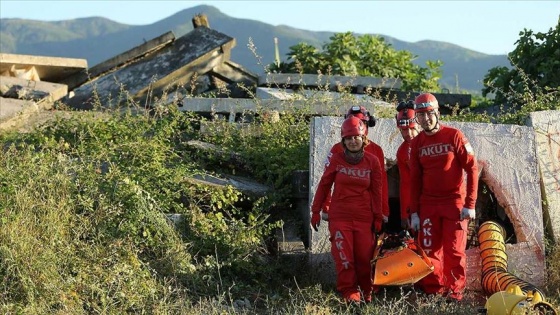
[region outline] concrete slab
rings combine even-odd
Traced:
[[[68,89],[66,85],[42,81],[34,81],[11,77],[4,77],[0,76],[0,88],[2,96],[23,99],[29,99],[34,100],[40,103],[47,102],[52,103],[66,96],[68,92]],[[7,96],[6,93],[16,93],[11,96]]]
[[[12,54],[0,53],[0,73],[4,76],[15,76],[10,74],[18,70],[24,70],[34,68],[41,81],[57,82],[69,76],[84,70],[87,69],[87,59],[66,58],[30,55]]]
[[[330,76],[326,75],[302,74],[284,74],[270,73],[263,76],[259,76],[258,85],[262,87],[283,85],[293,85],[313,87],[319,86],[334,89],[340,86],[343,87],[370,87],[375,88],[398,89],[403,85],[400,79],[390,78],[363,77],[357,76],[355,77],[334,75]]]
[[[359,102],[363,104],[366,103],[380,105],[392,109],[396,108],[394,104],[388,103],[375,98],[369,95],[363,94],[353,94],[319,90],[315,89],[304,90],[282,89],[274,88],[258,87],[256,90],[256,98],[261,99],[295,100],[309,100],[319,102],[346,102],[346,104]],[[350,107],[347,104],[346,107]]]
[[[23,100],[0,97],[0,131],[5,130],[16,127],[23,123],[27,117],[29,117],[33,113],[38,111],[39,107],[34,101],[30,100]]]
[[[23,124],[30,115],[38,111],[52,108],[54,102],[64,97],[67,93],[67,86],[65,85],[42,81],[34,81],[11,77],[0,77],[0,129],[12,128]]]
[[[295,100],[267,99],[244,99],[187,97],[182,100],[182,104],[179,108],[180,111],[190,111],[204,113],[225,114],[225,115],[238,113],[251,112],[255,112],[259,109],[273,110],[281,112],[297,109],[304,110],[312,115],[332,115],[343,116],[347,113],[349,104],[360,106],[364,106],[371,110],[377,107],[387,107],[387,103],[376,99],[348,99],[348,102],[334,102],[330,100],[321,99]]]
[[[545,228],[552,237],[556,243],[560,242],[560,111],[543,111],[531,113],[527,124],[535,129],[535,134],[538,162],[540,173],[544,204]]]
[[[508,263],[509,269],[522,279],[539,286],[544,284],[545,265],[544,260],[543,219],[535,143],[533,128],[514,125],[498,125],[478,123],[444,122],[463,131],[474,147],[477,158],[482,165],[481,178],[492,190],[514,227],[517,243],[507,245]],[[332,145],[339,141],[339,129],[343,119],[339,117],[317,117],[312,120],[310,152],[310,202],[312,202],[316,187],[322,174],[326,156]],[[310,229],[311,259],[312,268],[319,274],[324,274],[327,281],[334,279],[334,268],[330,254],[330,244],[328,240],[328,230],[326,224],[322,224],[318,233]],[[369,138],[381,146],[388,160],[396,160],[396,151],[402,140],[392,119],[380,119],[377,125],[369,130]],[[480,260],[478,248],[467,249],[467,289],[472,290],[480,290]],[[309,226],[309,212],[305,224]]]
[[[199,27],[177,39],[171,44],[160,49],[154,54],[149,54],[143,58],[128,63],[74,89],[74,96],[65,101],[69,105],[78,108],[91,108],[98,103],[107,107],[115,106],[132,98],[140,106],[149,106],[155,97],[159,98],[166,92],[171,92],[178,88],[188,89],[193,76],[202,76],[229,58],[231,48],[235,46],[235,39],[211,29],[204,27]]]
[[[120,66],[135,59],[140,58],[159,49],[175,40],[175,36],[172,32],[168,32],[129,50],[114,57],[100,63],[89,69],[80,72],[70,76],[60,82],[69,86],[69,91],[93,78],[97,77],[103,73]]]

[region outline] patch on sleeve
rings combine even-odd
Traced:
[[[466,142],[468,143],[465,143],[464,147],[468,154],[473,155],[474,155],[474,151],[471,145],[469,144],[471,143]]]
[[[325,168],[329,166],[330,164],[330,160],[333,155],[333,153],[331,152],[329,152],[326,159],[324,163],[325,167]]]

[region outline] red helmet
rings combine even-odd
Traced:
[[[412,109],[405,108],[397,113],[396,117],[395,115],[397,127],[401,129],[403,129],[416,128],[415,111]]]
[[[360,119],[369,127],[374,127],[376,122],[375,117],[373,117],[370,113],[365,107],[361,106],[352,106],[348,111],[344,118],[347,118],[351,116],[351,115],[356,117]]]
[[[362,136],[366,135],[366,132],[367,128],[362,120],[357,117],[351,115],[347,118],[346,118],[342,124],[341,129],[341,136],[342,138],[354,136]]]
[[[427,112],[432,111],[439,108],[438,103],[438,102],[436,98],[433,94],[429,93],[424,93],[417,96],[414,101],[415,105],[415,108],[416,112]]]

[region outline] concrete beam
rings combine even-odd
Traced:
[[[229,83],[233,82],[237,82],[242,83],[247,87],[251,87],[256,85],[258,79],[257,75],[252,73],[241,66],[231,61],[227,60],[212,69],[211,74]]]
[[[333,102],[325,99],[312,101],[308,100],[292,100],[270,99],[248,99],[214,98],[192,98],[188,97],[183,99],[179,111],[190,111],[202,113],[229,114],[251,112],[255,112],[259,109],[275,110],[280,112],[291,111],[295,109],[299,109],[304,110],[312,115],[331,115],[344,116],[348,110],[348,102]],[[370,110],[377,106],[387,106],[387,103],[373,99],[363,99],[359,100],[355,100],[351,103],[360,106],[364,106]]]
[[[470,94],[437,93],[432,93],[436,98],[440,106],[440,109],[445,110],[445,112],[449,112],[457,106],[461,108],[469,107],[471,105],[472,97]],[[413,99],[421,93],[417,92],[407,92],[395,90],[383,90],[378,93],[385,99],[390,100],[394,100],[397,102],[405,100],[409,100]]]
[[[545,253],[543,231],[543,218],[535,142],[533,128],[514,125],[499,125],[479,123],[444,122],[463,131],[473,146],[478,160],[483,166],[481,178],[492,190],[513,226],[517,240],[517,244],[507,244],[506,249],[508,256],[508,269],[519,277],[538,286],[544,285],[545,265]],[[339,141],[339,129],[343,119],[339,117],[316,117],[312,119],[310,153],[310,195],[309,202],[312,202],[315,191],[323,171],[325,158],[332,145]],[[310,229],[311,256],[310,261],[319,274],[327,274],[326,279],[334,279],[334,268],[330,254],[330,246],[326,224],[322,224],[318,233]],[[386,159],[396,160],[396,150],[402,141],[393,119],[380,119],[377,125],[369,131],[368,137],[383,148]],[[467,249],[467,288],[471,290],[480,290],[480,260],[478,248]],[[303,224],[309,228],[309,212]]]
[[[34,68],[41,81],[46,81],[58,83],[67,77],[85,70],[87,67],[87,60],[85,59],[66,58],[30,55],[10,54],[0,53],[0,73],[4,76],[14,76],[9,74],[15,70],[22,69],[27,69]]]
[[[560,111],[542,111],[531,113],[527,124],[535,129],[535,136],[537,153],[544,204],[544,219],[545,228],[556,243],[560,243]]]
[[[351,104],[360,103],[359,105],[364,106],[369,109],[370,107],[362,104],[373,104],[393,110],[396,106],[393,104],[385,102],[366,94],[358,94],[344,93],[329,91],[305,89],[301,90],[283,89],[258,87],[256,91],[256,98],[261,99],[273,99],[289,101],[298,100],[310,100],[313,102],[321,102],[330,103],[328,102],[342,103],[346,104],[347,110]],[[371,108],[373,114],[373,107]]]
[[[263,76],[259,76],[258,86],[264,87],[271,86],[271,87],[291,85],[314,87],[322,86],[323,87],[327,86],[331,89],[335,89],[339,86],[348,87],[370,87],[375,88],[398,89],[401,87],[402,83],[400,79],[388,78],[363,77],[359,76],[354,77],[348,76],[330,75],[298,74],[284,74],[270,73]]]

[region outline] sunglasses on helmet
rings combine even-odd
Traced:
[[[426,109],[434,106],[432,105],[434,104],[428,103],[421,103],[419,104],[415,104],[416,109]]]
[[[401,101],[398,105],[397,107],[397,111],[400,111],[404,109],[415,109],[417,105],[414,104],[414,101],[410,100],[406,102],[405,101]]]

